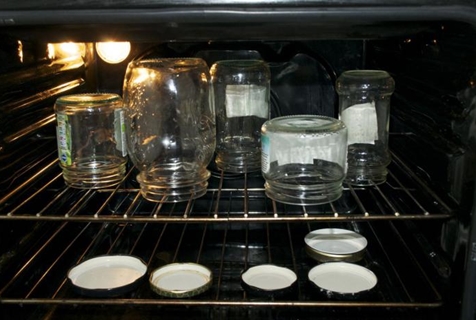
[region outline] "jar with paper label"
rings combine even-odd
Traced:
[[[353,70],[344,72],[337,80],[336,87],[339,98],[339,117],[346,125],[348,129],[348,149],[346,181],[352,185],[361,186],[367,186],[385,183],[387,175],[387,167],[390,163],[391,159],[388,147],[389,131],[390,100],[395,86],[394,79],[385,71],[379,70]]]
[[[74,188],[89,189],[97,189],[116,185],[122,181],[125,174],[127,158],[127,154],[123,108],[122,100],[119,95],[107,93],[95,93],[93,94],[80,94],[63,96],[56,100],[55,106],[59,163],[63,171],[63,176],[66,184]]]
[[[291,116],[277,117],[266,122],[262,127],[261,133],[262,155],[262,173],[265,179],[265,192],[268,197],[282,203],[298,205],[316,205],[328,203],[339,199],[342,194],[342,185],[345,175],[345,166],[347,150],[347,130],[343,122],[337,119],[324,116],[312,115],[297,115]]]
[[[270,83],[270,72],[266,62],[259,60],[223,60],[215,63],[211,69],[211,78],[213,89],[217,120],[217,142],[215,162],[218,168],[226,172],[241,173],[246,172],[259,171],[261,167],[260,140],[260,130],[262,125],[269,117]]]

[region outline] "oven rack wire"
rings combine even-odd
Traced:
[[[100,306],[165,307],[183,306],[200,308],[217,307],[275,307],[279,309],[352,308],[404,308],[432,309],[442,306],[441,284],[434,282],[432,272],[452,272],[444,257],[437,254],[435,250],[418,245],[418,235],[408,231],[416,221],[444,219],[451,218],[455,209],[450,199],[443,199],[434,191],[395,154],[389,169],[388,181],[384,184],[367,188],[345,186],[342,198],[327,205],[303,207],[280,204],[266,197],[261,176],[257,172],[239,176],[228,176],[222,172],[213,172],[207,193],[203,197],[183,203],[153,203],[143,199],[135,181],[135,170],[131,167],[124,182],[115,188],[103,190],[79,190],[65,187],[55,153],[45,144],[32,151],[34,160],[25,167],[16,168],[13,162],[8,170],[16,172],[13,179],[1,182],[3,193],[0,199],[0,220],[5,224],[28,226],[31,230],[13,251],[0,256],[0,304],[16,313],[18,308],[53,306],[62,312],[74,312],[75,308]],[[149,271],[167,263],[178,262],[196,262],[206,266],[213,271],[213,287],[201,296],[187,299],[163,299],[151,291],[146,280],[137,291],[124,296],[108,299],[85,298],[75,293],[67,279],[67,270],[85,259],[103,254],[129,254],[139,257],[146,262]],[[351,229],[364,235],[370,241],[365,257],[358,263],[373,270],[378,276],[379,284],[371,297],[347,301],[324,298],[309,285],[306,273],[317,263],[304,252],[303,239],[309,231],[330,226]],[[298,276],[298,290],[294,296],[283,299],[251,296],[241,286],[239,274],[249,266],[269,263],[291,268]],[[429,269],[427,263],[430,252],[432,257]]]
[[[268,222],[215,224],[211,223],[115,223],[67,222],[47,222],[50,227],[36,232],[43,234],[43,241],[30,246],[27,251],[15,255],[14,261],[2,262],[4,269],[0,278],[0,302],[4,307],[45,305],[74,306],[128,305],[133,307],[142,306],[239,307],[277,307],[308,308],[330,307],[337,308],[421,308],[432,309],[442,306],[442,297],[437,284],[433,282],[428,268],[423,266],[417,249],[411,245],[411,238],[399,225],[402,221],[354,222],[344,222],[331,225],[355,230],[365,236],[369,242],[365,257],[358,263],[372,270],[378,277],[378,284],[369,296],[348,300],[331,300],[311,286],[307,278],[307,272],[318,263],[308,257],[303,247],[303,241],[305,234],[317,228],[329,227],[330,223],[317,221],[272,223]],[[109,254],[126,254],[139,257],[147,264],[149,272],[164,264],[178,262],[197,262],[213,270],[213,285],[208,291],[196,297],[185,299],[162,298],[153,292],[146,281],[134,292],[119,297],[107,298],[88,298],[75,293],[71,284],[67,279],[67,273],[70,268],[88,258]],[[298,284],[296,292],[284,298],[253,296],[241,287],[240,274],[249,267],[261,264],[274,264],[290,268],[298,275]]]
[[[82,190],[70,188],[64,185],[55,152],[49,152],[20,170],[21,174],[15,180],[5,182],[9,184],[0,198],[0,220],[49,220],[111,222],[117,221],[128,222],[224,222],[232,221],[243,222],[273,221],[331,221],[409,219],[438,219],[451,217],[454,211],[451,199],[443,199],[425,183],[395,154],[389,169],[388,179],[385,184],[362,188],[344,184],[343,196],[338,200],[325,205],[313,206],[299,206],[282,204],[268,198],[264,192],[263,181],[260,173],[228,176],[222,172],[213,171],[207,192],[203,197],[181,203],[151,202],[142,198],[135,177],[137,173],[132,167],[123,182],[115,188],[95,190]]]

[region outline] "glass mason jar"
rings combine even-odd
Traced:
[[[143,197],[151,201],[178,202],[200,197],[205,194],[210,173],[206,168],[213,155],[215,147],[215,115],[213,101],[211,97],[209,69],[205,62],[198,58],[179,58],[175,59],[154,59],[133,61],[129,63],[125,76],[123,90],[126,115],[126,127],[129,156],[139,172],[138,179]]]
[[[217,122],[217,142],[215,162],[218,168],[226,172],[238,173],[259,171],[261,167],[261,137],[260,132],[262,124],[269,118],[270,84],[270,71],[266,62],[259,60],[223,60],[215,63],[211,68],[211,78],[214,94]]]
[[[58,155],[66,184],[74,188],[93,189],[108,187],[116,185],[124,179],[127,156],[124,123],[124,118],[121,98],[116,94],[98,93],[96,94],[81,94],[64,96],[57,99],[55,105],[57,129]]]
[[[390,106],[390,99],[395,87],[394,79],[385,71],[377,70],[352,70],[344,72],[337,80],[336,87],[339,98],[339,117],[346,125],[348,129],[348,152],[346,181],[352,185],[364,186],[385,183],[387,174],[387,166],[392,161],[388,148]]]
[[[279,202],[298,205],[317,205],[334,201],[342,196],[342,185],[345,175],[345,166],[347,150],[347,129],[342,121],[329,117],[313,115],[297,115],[274,118],[268,121],[262,126],[262,172],[265,179],[265,191],[268,197]]]

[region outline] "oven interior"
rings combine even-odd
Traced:
[[[99,58],[94,46],[94,35],[78,35],[71,30],[72,42],[81,43],[79,54],[62,53],[57,49],[67,31],[55,35],[47,28],[43,37],[22,28],[0,30],[0,133],[0,171],[0,311],[3,318],[88,319],[132,319],[155,316],[170,319],[192,316],[197,319],[252,318],[261,319],[354,318],[357,313],[373,318],[449,319],[458,314],[461,305],[466,248],[474,188],[474,72],[476,65],[475,30],[468,24],[451,21],[432,21],[412,24],[381,24],[354,33],[306,31],[304,39],[273,36],[264,40],[238,36],[210,41],[163,41],[154,34],[132,41],[132,50],[127,59],[119,64],[108,64]],[[260,172],[241,175],[221,172],[210,163],[212,174],[206,195],[198,199],[176,204],[147,202],[138,192],[137,172],[130,164],[125,181],[116,188],[96,190],[81,190],[65,187],[58,163],[53,104],[60,95],[87,92],[112,92],[121,94],[124,72],[129,60],[147,57],[177,57],[200,56],[210,65],[216,60],[258,58],[268,61],[272,74],[272,117],[294,114],[320,114],[337,117],[337,97],[334,86],[338,74],[350,69],[383,69],[391,74],[397,85],[391,104],[390,141],[392,160],[387,183],[361,189],[345,184],[342,198],[327,205],[304,207],[280,204],[266,197]],[[76,294],[66,277],[69,269],[85,259],[106,254],[130,254],[141,258],[151,270],[171,262],[198,262],[213,271],[213,286],[198,297],[183,299],[162,298],[150,290],[147,278],[135,292],[112,298],[89,298]],[[369,243],[365,256],[359,263],[375,272],[379,283],[370,295],[346,300],[327,297],[309,284],[307,273],[317,262],[305,254],[303,238],[309,231],[326,227],[342,227],[362,233]],[[298,289],[286,297],[256,296],[242,289],[240,274],[249,267],[268,263],[288,267],[298,275]]]

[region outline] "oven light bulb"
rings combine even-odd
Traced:
[[[95,44],[98,55],[101,59],[106,62],[112,64],[116,64],[121,62],[125,60],[128,56],[131,50],[130,42],[99,42]]]
[[[86,53],[86,45],[83,43],[66,42],[62,43],[48,43],[47,50],[48,58],[53,60],[56,59],[76,59],[81,57],[85,57]]]

